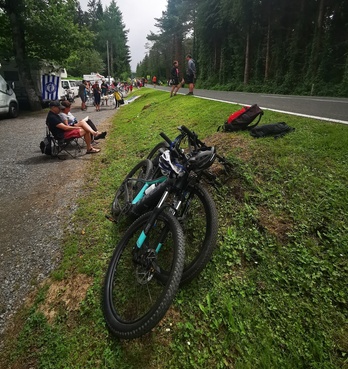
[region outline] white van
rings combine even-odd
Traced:
[[[11,87],[9,85],[0,74],[0,114],[6,114],[10,117],[14,118],[18,116],[19,105],[15,94]]]
[[[65,98],[71,102],[73,102],[75,98],[76,95],[73,88],[72,89],[72,85],[70,81],[71,80],[66,79],[62,79],[61,82],[61,86],[65,92]]]
[[[80,81],[73,80],[69,80],[70,82],[71,89],[74,93],[75,97],[78,97],[79,84],[78,82]]]

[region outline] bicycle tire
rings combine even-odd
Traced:
[[[162,154],[161,149],[165,149],[163,150],[169,149],[169,145],[167,142],[163,141],[161,142],[160,142],[156,145],[154,147],[150,152],[147,157],[147,159],[152,160],[159,154]]]
[[[180,285],[182,286],[192,281],[204,268],[210,260],[216,246],[218,234],[218,215],[214,200],[205,187],[200,184],[196,184],[189,192],[191,197],[185,201],[190,201],[190,204],[183,203],[179,209],[179,212],[176,216],[183,228],[186,240],[184,269]]]
[[[125,215],[128,213],[131,207],[131,203],[144,184],[141,182],[136,182],[127,181],[131,178],[142,179],[146,180],[152,176],[152,170],[153,166],[151,161],[147,159],[144,159],[137,164],[127,175],[122,183],[116,192],[114,199],[112,203],[111,210],[112,217],[115,219],[122,214]]]
[[[163,211],[157,216],[155,225],[151,227],[142,248],[144,252],[141,258],[134,260],[133,249],[137,249],[136,242],[153,213],[147,213],[138,218],[128,229],[116,247],[108,267],[104,283],[102,306],[105,319],[108,327],[115,336],[125,339],[137,338],[153,329],[163,317],[169,308],[176,294],[181,279],[185,255],[184,240],[184,235],[180,224],[174,216]],[[157,246],[159,234],[166,235],[161,249],[154,259],[154,251]]]

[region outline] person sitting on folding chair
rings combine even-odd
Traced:
[[[69,126],[63,122],[59,114],[64,107],[58,100],[56,101],[51,101],[49,105],[50,107],[46,120],[46,124],[51,132],[55,139],[60,140],[68,140],[74,138],[79,138],[83,137],[85,140],[88,154],[96,153],[100,152],[100,149],[93,148],[91,144],[91,132],[95,137],[101,133],[93,130],[86,122],[82,123],[80,127]]]

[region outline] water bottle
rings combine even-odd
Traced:
[[[145,191],[145,195],[148,195],[149,194],[155,189],[156,185],[154,184],[152,184],[152,185],[148,187]]]

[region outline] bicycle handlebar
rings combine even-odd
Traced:
[[[172,142],[167,135],[163,132],[161,132],[160,135],[171,147],[172,143]]]
[[[197,134],[193,131],[192,131],[184,125],[181,125],[181,126],[177,128],[186,135],[189,139],[190,143],[194,146],[196,150],[201,147],[206,147],[206,145],[203,141],[199,140]],[[167,135],[163,132],[161,132],[160,135],[170,146],[170,150],[175,151],[175,153],[179,156],[182,154],[179,149],[175,144],[176,140],[175,141],[171,141]],[[225,168],[225,169],[230,168],[232,168],[232,164],[228,162],[224,156],[218,155],[216,152],[216,156],[218,160]],[[180,143],[181,139],[177,143],[181,144]]]

